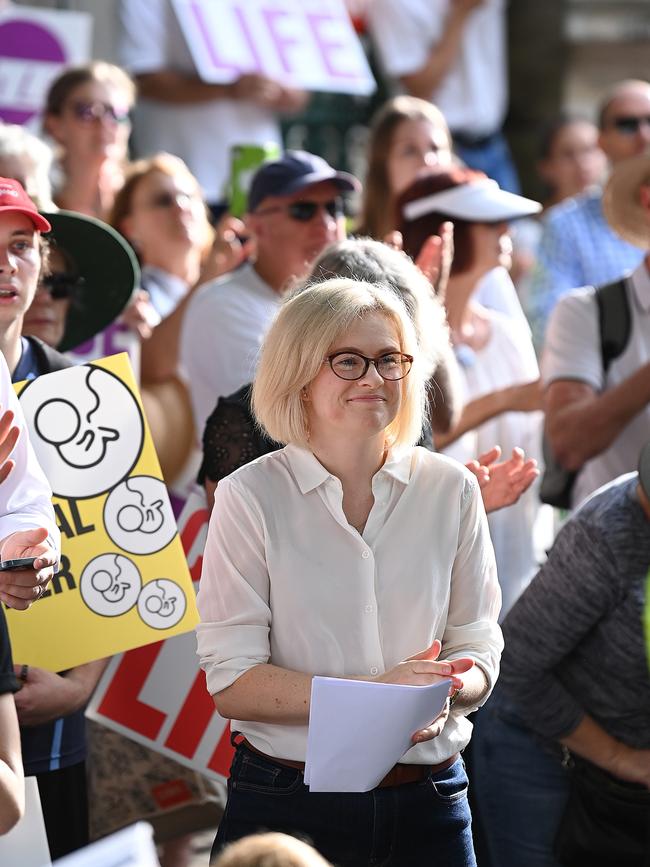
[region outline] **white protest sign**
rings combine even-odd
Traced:
[[[172,0],[179,21],[201,78],[208,82],[229,83],[246,73],[257,72],[288,85],[311,90],[367,95],[375,91],[375,81],[343,0]]]
[[[51,82],[67,66],[81,63],[90,58],[92,17],[86,13],[15,6],[11,4],[0,9],[0,119],[6,123],[25,124],[36,117],[42,109],[47,91]]]
[[[153,839],[153,827],[145,822],[140,822],[95,842],[87,847],[76,851],[56,861],[57,867],[160,867]]]
[[[207,691],[204,673],[200,670],[196,653],[196,637],[191,633],[130,651],[113,658],[100,682],[86,711],[87,717],[222,783],[228,774],[233,751],[230,742],[229,722],[219,716]],[[192,578],[198,582],[207,530],[208,515],[205,506],[205,496],[202,491],[191,494],[178,521],[179,533]]]
[[[25,779],[25,811],[21,820],[7,833],[0,836],[0,865],[20,865],[20,867],[49,867],[51,862],[42,809],[36,777],[28,775]]]

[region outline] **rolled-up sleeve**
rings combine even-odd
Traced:
[[[264,523],[259,509],[235,479],[227,478],[219,483],[215,493],[215,502],[210,521],[197,602],[201,621],[197,628],[198,653],[201,666],[206,673],[208,691],[213,695],[228,687],[253,666],[268,662],[270,651],[269,635],[272,617],[269,603],[270,585],[266,561]]]
[[[481,667],[485,674],[491,691],[498,677],[500,656],[503,649],[502,633],[497,621],[501,605],[501,593],[498,579],[494,553],[480,491],[475,478],[469,476],[465,481],[462,497],[458,549],[452,571],[449,610],[443,638],[443,656],[448,659],[469,656]],[[489,691],[482,700],[487,699]]]

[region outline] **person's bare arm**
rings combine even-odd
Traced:
[[[250,101],[260,106],[281,111],[291,112],[300,110],[307,102],[307,94],[302,91],[286,87],[262,75],[252,73],[243,75],[234,82],[225,84],[208,83],[195,76],[167,69],[142,73],[136,76],[139,94],[143,98],[174,104],[189,104],[207,102],[212,100],[227,99]]]
[[[70,714],[79,710],[87,704],[109,660],[103,659],[81,665],[69,670],[65,675],[56,674],[47,670],[29,666],[23,686],[15,697],[20,724],[30,726],[39,725]],[[16,666],[16,671],[20,672],[20,666]]]
[[[206,493],[207,505],[208,514],[211,514],[214,503],[214,496],[216,488],[218,483],[214,481],[206,476],[204,483],[204,488]]]
[[[488,420],[505,412],[513,411],[528,412],[542,409],[542,395],[539,379],[529,383],[511,386],[482,396],[469,402],[463,409],[458,423],[446,433],[434,436],[436,448],[442,449],[454,442],[465,433],[478,427]]]
[[[214,703],[220,715],[225,718],[289,725],[303,725],[308,722],[309,717],[312,675],[286,669],[268,663],[253,666],[230,685],[213,696]],[[447,678],[451,679],[451,691],[463,688],[466,676],[464,672],[473,671],[473,660],[465,658],[448,661],[436,661],[442,647],[437,639],[430,648],[402,662],[383,674],[375,677],[357,677],[352,679],[390,683],[400,683],[422,685],[431,683]],[[469,691],[474,692],[473,679]],[[429,739],[421,736],[420,740]]]
[[[173,311],[155,326],[150,336],[141,344],[141,379],[144,384],[156,384],[165,382],[178,373],[181,328],[186,309],[194,293],[203,285],[234,269],[253,253],[254,243],[249,239],[243,242],[239,239],[246,233],[244,223],[229,215],[221,220],[216,230],[212,248],[203,265],[198,279],[181,300]]]
[[[622,382],[599,394],[590,384],[573,380],[555,380],[547,387],[544,394],[545,432],[557,460],[568,470],[577,470],[589,459],[601,453],[610,446],[626,426],[650,402],[650,362]],[[589,431],[589,436],[585,436],[585,431]]]
[[[459,423],[461,415],[461,407],[459,373],[457,364],[453,351],[450,346],[443,349],[442,356],[428,385],[429,397],[429,417],[432,431],[435,435],[447,433]]]
[[[641,784],[650,789],[650,749],[635,749],[627,746],[611,736],[589,715],[585,715],[575,729],[568,735],[559,740],[575,753],[622,780]]]
[[[22,816],[24,811],[24,783],[18,722],[12,693],[0,694],[0,835],[7,833],[19,820]]]
[[[401,77],[401,82],[409,94],[423,99],[430,100],[432,94],[442,82],[456,59],[458,55],[467,18],[472,11],[483,4],[485,0],[451,0],[450,9],[439,41],[431,48],[425,65],[415,72]]]

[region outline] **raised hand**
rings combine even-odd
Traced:
[[[478,478],[486,512],[492,512],[515,503],[539,475],[537,460],[525,458],[524,450],[515,447],[510,458],[498,463],[501,452],[500,446],[496,446],[492,449],[466,465]]]

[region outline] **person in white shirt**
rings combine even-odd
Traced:
[[[341,193],[359,189],[358,181],[348,173],[335,171],[324,159],[303,151],[286,151],[281,158],[263,165],[254,175],[249,192],[246,225],[255,242],[256,254],[254,262],[247,262],[230,274],[201,286],[188,303],[181,331],[181,367],[189,384],[197,436],[202,437],[206,420],[214,408],[219,397],[231,395],[252,380],[258,353],[264,335],[278,308],[290,280],[301,277],[315,258],[326,246],[345,237],[345,223]]]
[[[270,437],[288,445],[243,467],[219,482],[207,538],[199,595],[198,651],[218,712],[231,720],[237,747],[231,771],[228,803],[213,849],[261,828],[308,836],[323,856],[342,867],[375,861],[387,865],[430,865],[433,852],[448,867],[475,865],[466,793],[467,779],[459,753],[470,740],[471,725],[465,717],[485,701],[496,679],[502,642],[497,620],[501,600],[492,548],[477,481],[461,464],[414,446],[422,431],[427,365],[419,350],[413,325],[401,301],[389,290],[351,279],[335,279],[303,289],[283,305],[266,338],[253,388],[253,410]],[[303,780],[313,675],[418,685],[450,678],[449,698],[441,715],[412,737],[413,745],[373,791],[358,794],[310,793]]]
[[[50,488],[31,446],[23,414],[11,383],[9,365],[14,369],[20,356],[20,311],[26,308],[32,300],[41,264],[40,233],[50,229],[49,223],[40,215],[20,184],[12,179],[0,178],[0,296],[3,302],[0,314],[0,332],[11,334],[12,340],[0,340],[0,407],[3,414],[0,423],[2,446],[0,450],[4,470],[0,470],[0,560],[35,557],[34,567],[17,571],[0,571],[0,602],[17,609],[25,609],[43,594],[58,562],[60,547],[60,534],[55,522]],[[13,421],[19,435],[8,433]],[[5,478],[9,462],[12,469]],[[4,446],[13,444],[7,452]]]
[[[607,364],[604,356],[598,299],[594,287],[573,290],[561,298],[551,315],[542,358],[542,370],[544,385],[545,433],[558,462],[566,471],[577,473],[571,494],[571,505],[575,507],[602,485],[627,472],[633,471],[637,455],[647,439],[650,422],[650,151],[617,164],[602,195],[604,214],[615,235],[634,246],[644,258],[634,271],[620,274],[624,284],[622,307],[618,312],[621,335],[620,353]],[[645,123],[650,129],[650,116]]]
[[[134,146],[139,157],[163,150],[181,157],[201,184],[206,201],[213,206],[222,202],[230,167],[230,150],[233,145],[281,144],[278,113],[299,111],[306,103],[307,95],[260,74],[250,72],[227,84],[210,83],[200,80],[172,0],[119,0],[120,39],[119,50],[122,65],[136,78],[139,94],[134,116]]]
[[[385,72],[397,80],[408,94],[434,102],[444,114],[451,129],[458,154],[469,167],[483,171],[498,182],[502,188],[517,193],[519,189],[518,178],[501,128],[506,114],[508,99],[506,34],[505,29],[507,0],[373,0],[368,9],[370,30]]]

